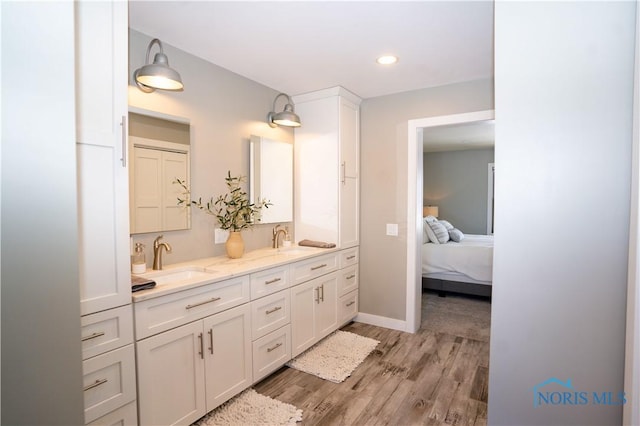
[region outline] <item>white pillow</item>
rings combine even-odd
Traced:
[[[444,225],[443,225],[438,221],[434,222],[429,222],[427,228],[427,232],[431,241],[437,244],[443,244],[450,240],[449,234],[447,230]]]
[[[423,224],[423,244],[429,243],[430,241],[430,237],[429,237],[427,229],[431,229],[430,228],[426,222],[426,220]]]
[[[424,221],[425,223],[429,223],[437,221],[437,218],[431,215],[427,215],[429,216],[424,217]]]
[[[448,233],[451,240],[455,242],[459,242],[463,240],[465,236],[464,235],[459,229],[455,228],[448,230]]]
[[[449,222],[445,220],[438,220],[439,223],[443,224],[448,231],[454,229],[453,225]]]

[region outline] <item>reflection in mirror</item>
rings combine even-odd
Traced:
[[[184,180],[189,186],[190,178],[190,134],[188,120],[151,112],[143,114],[130,111],[129,116],[130,199],[130,234],[187,229],[190,229],[190,210],[177,205],[177,198],[182,195],[182,187],[173,183],[177,179]]]
[[[250,139],[250,169],[249,190],[250,200],[253,204],[260,199],[267,199],[272,205],[262,210],[261,223],[270,223],[291,222],[293,218],[293,145],[282,141],[273,140],[258,136],[252,135]]]

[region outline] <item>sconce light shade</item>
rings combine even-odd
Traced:
[[[145,93],[150,93],[158,89],[176,91],[183,91],[183,86],[182,79],[177,71],[169,67],[168,58],[163,52],[163,48],[159,39],[153,39],[149,44],[147,49],[145,65],[134,71],[134,79],[138,88]],[[158,44],[160,52],[155,55],[153,63],[149,64],[149,54],[154,43]]]
[[[423,209],[423,217],[429,216],[429,215],[433,216],[437,218],[439,213],[439,211],[438,206],[424,206]]]
[[[293,105],[290,97],[287,94],[279,93],[274,100],[272,111],[268,113],[267,121],[270,127],[274,128],[278,126],[297,127],[301,127],[301,122],[299,116],[295,114]],[[283,111],[277,113],[275,112],[276,106],[276,102],[280,96],[286,97],[287,101]]]

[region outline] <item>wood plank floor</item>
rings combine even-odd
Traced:
[[[380,344],[344,383],[336,384],[296,370],[285,367],[254,386],[258,392],[294,405],[303,410],[303,425],[486,425],[489,346],[488,331],[490,316],[490,304],[489,300],[450,295],[440,299],[434,293],[424,293],[423,298],[423,322],[421,328],[415,335],[360,323],[350,323],[342,329],[379,340]]]

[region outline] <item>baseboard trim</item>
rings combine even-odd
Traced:
[[[406,327],[407,327],[406,321],[371,314],[363,313],[358,313],[354,321],[372,325],[391,329],[401,331],[407,331]]]

